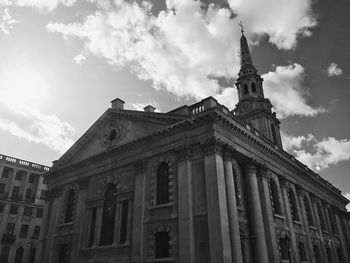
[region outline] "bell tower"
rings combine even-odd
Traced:
[[[242,36],[240,40],[241,56],[241,67],[235,84],[238,90],[238,95],[239,101],[234,109],[235,115],[248,122],[263,135],[274,144],[282,149],[282,145],[280,133],[279,121],[276,117],[276,113],[271,111],[272,105],[269,99],[264,97],[263,80],[257,71],[253,64],[249,48],[246,37],[245,37],[242,23],[240,23]]]

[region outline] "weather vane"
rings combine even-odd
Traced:
[[[244,27],[242,22],[241,20],[238,24],[241,28],[241,32],[243,35],[244,31]]]

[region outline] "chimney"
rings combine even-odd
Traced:
[[[113,109],[122,110],[124,109],[124,103],[126,103],[122,100],[118,98],[115,99],[111,101],[111,106]]]
[[[151,105],[149,105],[143,108],[145,112],[155,112],[156,108]]]

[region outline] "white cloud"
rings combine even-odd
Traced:
[[[108,63],[119,68],[128,66],[137,74],[140,79],[151,80],[155,89],[164,89],[175,94],[180,97],[202,99],[208,96],[213,96],[230,108],[234,107],[237,102],[237,92],[235,88],[222,89],[219,84],[217,78],[231,79],[237,76],[240,65],[239,51],[240,47],[240,32],[237,24],[241,16],[232,18],[230,10],[209,5],[208,9],[203,9],[203,5],[198,1],[170,0],[166,1],[168,9],[162,11],[156,16],[150,13],[150,5],[141,6],[137,4],[118,0],[113,3],[108,1],[101,5],[95,13],[87,16],[83,23],[48,23],[47,31],[60,33],[65,37],[75,37],[82,40],[84,44],[83,54],[91,54],[106,59]],[[301,84],[304,77],[304,72],[302,66],[296,64],[286,67],[277,67],[275,71],[264,75],[266,81],[265,85],[273,103],[277,102],[276,110],[281,118],[292,115],[313,116],[324,110],[313,108],[307,105],[305,97],[306,93]],[[287,32],[283,20],[281,34],[276,39],[285,38],[276,42],[282,48],[295,46],[297,35],[306,30],[307,26],[296,22],[296,29]],[[303,17],[308,11],[310,4],[301,5],[299,0],[297,4],[301,13],[296,16]],[[242,9],[239,3],[234,4],[231,0],[231,4],[237,12],[241,11],[246,15],[249,10]],[[278,98],[287,96],[290,102],[287,107],[281,105]],[[254,3],[250,0],[250,12],[255,11]],[[264,16],[268,21],[272,20],[278,22],[274,14],[271,18]],[[253,34],[265,34],[260,29]],[[281,5],[279,2],[268,0],[275,5]],[[293,27],[293,20],[288,23],[289,28]],[[291,41],[291,34],[296,35]],[[288,37],[283,34],[288,32]]]
[[[349,200],[350,203],[350,201],[350,193],[343,193],[343,196]],[[350,204],[349,202],[346,207],[347,211],[350,212]]]
[[[339,140],[333,137],[322,138],[321,140],[316,139],[314,135],[310,134],[306,136],[301,136],[295,137],[282,133],[282,139],[285,150],[296,156],[297,159],[311,168],[317,171],[327,168],[340,162],[350,160],[350,140],[346,139]]]
[[[55,9],[59,4],[67,6],[71,6],[78,0],[14,0],[13,5],[19,6],[32,7],[36,8],[40,10],[44,10],[51,11]]]
[[[56,115],[43,113],[39,109],[40,104],[48,99],[48,95],[46,88],[46,83],[42,77],[34,71],[30,71],[22,69],[18,69],[12,71],[0,72],[0,129],[10,132],[13,135],[31,142],[42,144],[55,151],[62,153],[66,151],[74,142],[72,136],[74,129],[69,123],[60,120]]]
[[[314,116],[325,111],[323,108],[314,108],[308,105],[305,98],[308,94],[307,89],[302,84],[305,76],[304,69],[299,63],[287,66],[279,66],[275,68],[275,71],[262,75],[264,83],[265,96],[270,99],[276,111],[279,118],[284,118],[295,115],[304,116]]]
[[[14,19],[13,19],[8,8],[6,8],[2,10],[0,8],[0,31],[1,31],[5,34],[9,34],[10,32],[10,30],[14,24],[20,22]],[[3,3],[6,4],[6,3],[7,2]]]
[[[341,68],[339,68],[339,66],[335,63],[331,63],[327,69],[328,76],[339,76],[343,74],[343,72]]]
[[[295,0],[291,1],[269,0],[228,0],[230,6],[234,12],[238,15],[238,19],[243,21],[246,25],[247,31],[251,34],[255,34],[259,36],[267,35],[269,37],[269,41],[281,49],[290,49],[296,46],[298,37],[306,37],[311,35],[310,29],[316,26],[317,22],[312,10],[312,0]]]
[[[83,54],[79,54],[77,55],[72,59],[74,60],[76,64],[81,65],[82,63],[82,62],[86,60],[86,56]]]

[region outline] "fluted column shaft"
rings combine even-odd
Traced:
[[[256,238],[254,255],[255,259],[254,263],[255,262],[264,263],[269,263],[265,232],[263,219],[259,191],[257,177],[256,163],[250,161],[246,167],[246,175],[247,179],[250,198],[250,206],[249,204],[251,217],[252,222],[253,232]]]
[[[232,156],[231,152],[227,150],[228,151],[224,151],[224,169],[226,186],[227,202],[229,222],[231,243],[232,262],[239,263],[243,262],[242,256],[241,243],[240,235],[239,222],[237,208],[234,177],[232,163]]]

